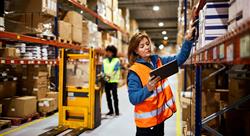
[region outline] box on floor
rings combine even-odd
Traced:
[[[42,112],[46,112],[45,113],[51,112],[57,109],[57,102],[55,98],[42,98],[44,99],[39,99],[38,102],[38,112],[44,113]]]
[[[1,103],[3,106],[3,116],[12,117],[25,117],[36,112],[37,108],[36,102],[37,102],[36,98],[33,96],[22,96],[24,97],[10,98],[6,98],[1,101]]]

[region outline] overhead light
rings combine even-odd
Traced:
[[[159,11],[160,7],[156,5],[154,6],[153,7],[154,12],[155,11]]]
[[[83,11],[80,11],[81,14],[83,14]]]
[[[163,37],[164,40],[168,40],[168,37],[166,36]]]
[[[159,26],[161,27],[165,25],[164,24],[163,22],[159,22],[158,25]]]
[[[162,35],[166,35],[168,33],[166,31],[162,31]]]
[[[161,50],[165,47],[164,46],[162,43],[159,47],[160,51]]]

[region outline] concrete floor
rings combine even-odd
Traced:
[[[135,134],[135,124],[133,118],[133,105],[131,104],[130,103],[128,99],[128,95],[126,86],[124,86],[118,89],[119,104],[121,116],[104,116],[106,115],[104,114],[108,112],[106,101],[105,94],[103,95],[102,104],[102,121],[100,126],[93,130],[84,132],[81,136],[134,136]],[[56,126],[57,126],[58,122],[57,118],[59,114],[54,114],[54,115],[50,117],[37,120],[34,121],[23,125],[18,127],[11,127],[11,128],[0,131],[0,135],[15,136],[35,136],[47,131]],[[176,120],[177,114],[176,114],[166,121],[165,122],[165,135],[168,136],[173,136],[177,135],[176,130]],[[169,80],[169,81],[172,86],[173,92],[175,93],[176,87],[178,84],[176,76],[172,76]]]

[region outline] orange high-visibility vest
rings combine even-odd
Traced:
[[[161,123],[170,117],[176,112],[176,108],[175,101],[173,96],[172,91],[168,82],[166,78],[163,80],[159,81],[156,86],[156,87],[151,96],[144,100],[143,102],[136,105],[134,110],[135,114],[135,122],[137,127],[145,128],[154,126]],[[149,74],[152,69],[151,69],[147,66],[146,65],[135,62],[130,68],[130,70],[134,71],[139,77],[143,86],[144,87],[148,82],[148,80],[150,76]],[[160,67],[162,64],[160,57],[157,61],[157,67]]]

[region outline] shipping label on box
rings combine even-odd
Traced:
[[[242,58],[246,58],[250,57],[250,34],[248,34],[240,38],[240,57]]]
[[[234,47],[233,43],[229,45],[228,45],[226,49],[227,56],[226,60],[229,61],[233,61],[234,55]]]

